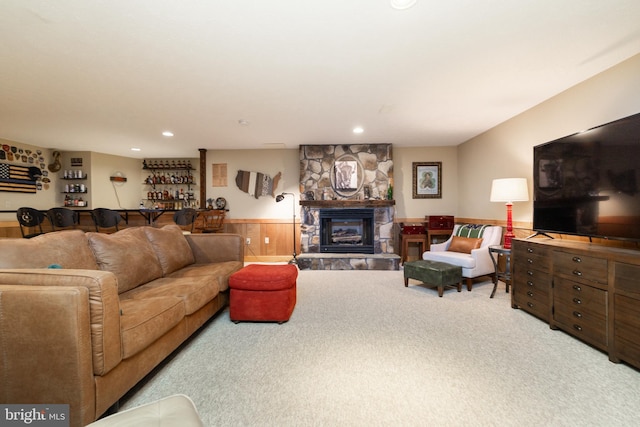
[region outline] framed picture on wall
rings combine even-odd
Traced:
[[[413,162],[413,199],[424,198],[442,198],[442,192],[441,188],[442,178],[442,162]]]

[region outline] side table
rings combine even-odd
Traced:
[[[453,229],[427,229],[427,245],[426,250],[430,250],[430,245],[431,245],[433,241],[433,237],[439,236],[443,238],[443,240],[445,240],[449,238],[453,233]]]
[[[494,265],[495,273],[493,280],[494,282],[494,286],[490,298],[494,297],[499,279],[502,279],[505,283],[506,288],[505,290],[508,294],[511,281],[511,249],[504,248],[503,246],[489,246],[488,250],[492,261]],[[505,257],[505,271],[499,271],[499,263],[498,261],[500,257]]]
[[[420,254],[424,251],[428,250],[428,246],[427,238],[426,234],[401,234],[401,258],[400,263],[404,265],[407,257],[408,249],[410,243],[418,243],[420,247],[419,251]],[[418,257],[421,259],[421,256]]]

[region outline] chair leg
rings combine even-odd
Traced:
[[[470,291],[472,290],[473,283],[472,278],[465,278],[466,282],[467,290]]]

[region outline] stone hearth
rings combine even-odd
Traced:
[[[350,270],[398,270],[400,258],[394,251],[393,224],[395,208],[395,200],[334,200],[316,201],[304,200],[299,202],[302,206],[301,229],[301,253],[298,257],[300,269],[335,270],[339,269]],[[320,249],[320,210],[332,209],[347,208],[351,209],[360,208],[372,208],[374,212],[374,253],[322,253]]]
[[[311,254],[306,254],[298,255],[298,267],[302,270],[398,270],[400,263],[400,256],[393,254]]]

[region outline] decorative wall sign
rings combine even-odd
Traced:
[[[228,183],[227,182],[227,163],[221,163],[217,164],[215,162],[212,166],[212,187],[227,187]]]
[[[442,198],[441,182],[442,180],[441,176],[442,162],[413,162],[413,198]]]
[[[58,172],[61,168],[60,155],[61,155],[59,151],[53,151],[52,154],[54,160],[53,163],[49,164],[48,166],[48,170],[53,173]]]
[[[236,184],[239,189],[258,199],[261,196],[269,195],[275,197],[276,188],[281,177],[281,171],[273,178],[268,175],[261,173],[238,170],[236,178]]]
[[[30,193],[35,193],[37,189],[37,180],[43,175],[39,168],[32,166],[22,166],[3,163],[0,163],[0,191]]]

